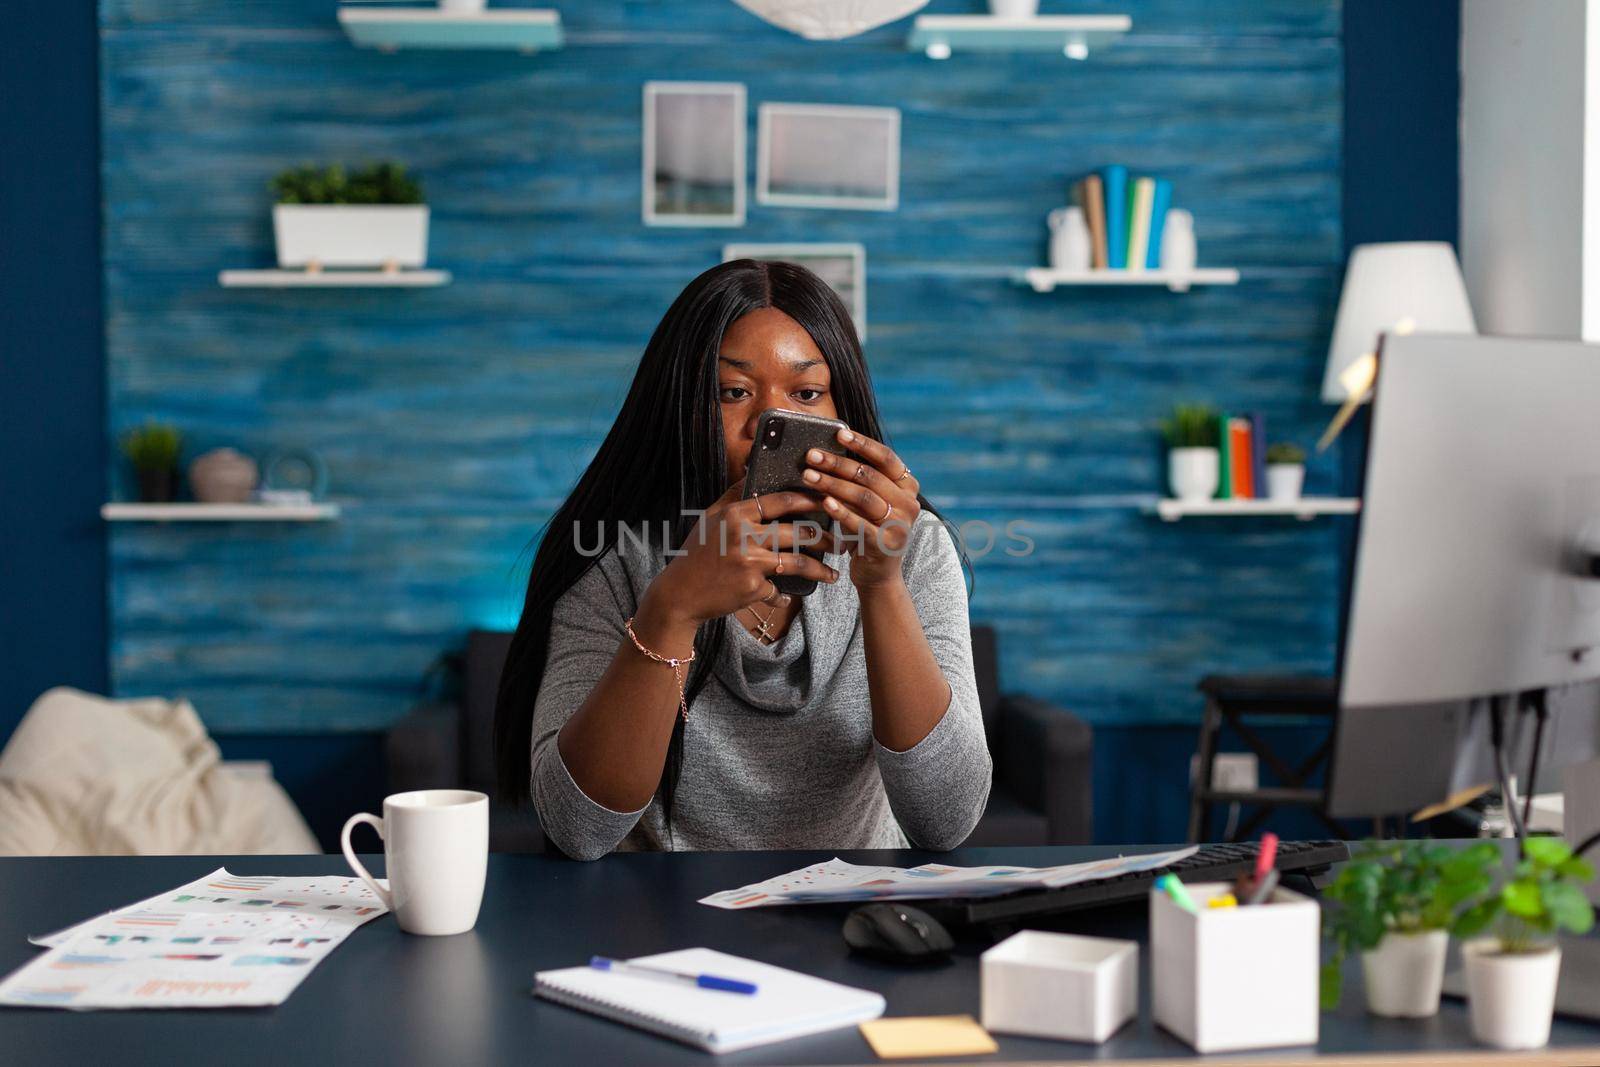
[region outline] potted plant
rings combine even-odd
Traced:
[[[1180,500],[1191,502],[1206,500],[1214,496],[1219,486],[1218,412],[1208,405],[1178,404],[1163,425],[1163,433],[1168,449],[1168,473],[1171,492]]]
[[[348,173],[339,165],[293,168],[280,173],[271,184],[277,202],[273,214],[278,263],[281,268],[380,267],[388,270],[425,265],[429,216],[420,185],[398,164],[386,162]]]
[[[1302,492],[1305,470],[1304,466],[1306,455],[1304,449],[1292,443],[1279,442],[1269,445],[1266,456],[1267,468],[1268,496],[1270,500],[1287,501],[1299,500]]]
[[[1323,1008],[1335,1008],[1340,1000],[1343,963],[1351,952],[1360,952],[1368,1010],[1378,1016],[1416,1018],[1433,1016],[1438,1011],[1449,932],[1468,906],[1490,888],[1489,870],[1500,854],[1494,844],[1482,843],[1463,849],[1413,842],[1370,843],[1347,863],[1324,893],[1323,927],[1334,948],[1320,975]]]
[[[120,446],[135,470],[141,503],[168,503],[176,499],[178,476],[178,464],[182,443],[181,433],[171,425],[152,422],[126,433]]]
[[[1561,956],[1554,934],[1561,930],[1583,935],[1594,925],[1594,914],[1583,888],[1595,877],[1595,869],[1557,838],[1535,837],[1524,840],[1522,859],[1457,924],[1456,933],[1465,939],[1494,926],[1494,935],[1468,941],[1462,946],[1473,1034],[1479,1041],[1504,1049],[1536,1049],[1548,1043]]]

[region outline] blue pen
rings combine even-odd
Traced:
[[[693,974],[599,956],[593,956],[590,961],[590,966],[595,969],[692,985],[702,988],[749,995],[757,993],[757,986],[750,982],[704,974]]]

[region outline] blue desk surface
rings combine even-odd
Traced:
[[[73,1013],[40,1009],[0,1009],[0,1062],[23,1064],[227,1063],[232,1065],[560,1063],[609,1064],[832,1064],[876,1062],[854,1027],[719,1058],[531,997],[532,972],[582,962],[595,953],[624,957],[701,945],[881,991],[892,1015],[979,1014],[979,941],[962,941],[953,962],[933,970],[907,970],[850,957],[840,937],[843,906],[790,907],[728,912],[696,904],[697,898],[828,858],[835,853],[619,854],[588,865],[540,856],[493,855],[483,909],[475,931],[451,938],[408,937],[387,917],[362,928],[315,970],[283,1006],[268,1009]],[[222,865],[239,874],[333,874],[346,870],[341,856],[307,857],[0,858],[0,969],[9,972],[37,952],[24,939],[169,889]],[[1437,1018],[1412,1023],[1368,1018],[1353,977],[1341,1010],[1324,1016],[1318,1048],[1207,1057],[1207,1062],[1273,1063],[1321,1057],[1334,1063],[1371,1057],[1438,1063],[1503,1061],[1472,1043],[1464,1005],[1447,999]],[[996,1035],[1001,1051],[987,1061],[1168,1061],[1193,1057],[1188,1047],[1151,1024],[1146,1001],[1140,1017],[1100,1047]],[[1556,1019],[1550,1049],[1534,1054],[1504,1054],[1503,1062],[1600,1064],[1600,1026]],[[1002,863],[1045,865],[1100,857],[1122,851],[1109,846],[962,850],[938,858],[963,865]],[[1061,929],[1144,940],[1144,904],[1074,915]],[[915,852],[840,853],[850,861],[916,865],[933,857]]]

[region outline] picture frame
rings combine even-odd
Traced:
[[[758,243],[743,242],[724,245],[723,262],[743,258],[796,263],[815,272],[834,289],[850,312],[860,341],[865,344],[867,333],[866,275],[866,255],[864,245],[856,242]]]
[[[758,110],[757,201],[763,204],[795,207],[893,211],[898,208],[901,116],[899,108],[785,103],[762,103]]]
[[[735,227],[744,225],[746,217],[747,93],[742,83],[648,81],[643,88],[642,186],[641,217],[646,226],[703,227]]]

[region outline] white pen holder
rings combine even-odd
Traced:
[[[1136,942],[1056,933],[1024,930],[999,943],[981,955],[981,1014],[983,1026],[990,1031],[1094,1043],[1103,1042],[1138,1012],[1138,946]]]
[[[1201,1053],[1315,1044],[1318,1038],[1318,975],[1320,908],[1314,901],[1286,889],[1275,889],[1268,902],[1257,906],[1207,909],[1207,900],[1233,890],[1228,883],[1198,883],[1184,885],[1200,910],[1190,913],[1163,891],[1152,889],[1150,896],[1150,933],[1153,1018]]]

